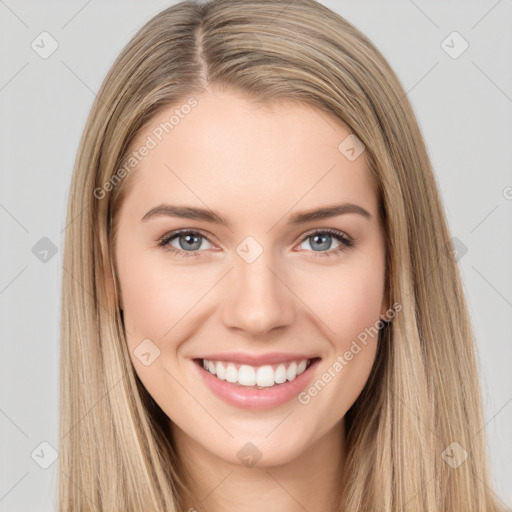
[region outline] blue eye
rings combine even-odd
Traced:
[[[326,229],[322,230],[318,230],[305,234],[300,241],[302,243],[308,240],[313,240],[310,243],[311,246],[321,249],[330,249],[332,242],[328,241],[331,238],[335,238],[340,244],[339,246],[330,251],[317,251],[313,250],[315,257],[334,256],[355,245],[353,240],[343,233],[333,229]]]
[[[180,257],[195,257],[200,256],[200,248],[203,240],[209,240],[200,231],[183,229],[167,234],[158,241],[159,246]],[[354,241],[342,232],[332,229],[317,230],[319,229],[307,233],[301,238],[300,243],[311,240],[310,245],[319,249],[330,249],[332,243],[329,239],[335,238],[340,245],[331,250],[312,250],[314,257],[336,256],[345,250],[355,245]],[[181,247],[175,247],[169,244],[176,239]]]
[[[181,231],[176,231],[169,234],[160,239],[158,245],[161,246],[180,257],[199,256],[198,251],[192,251],[192,249],[199,249],[202,240],[207,238],[198,231],[186,230],[179,230]],[[180,246],[189,250],[174,247],[168,244],[175,239],[177,239]]]

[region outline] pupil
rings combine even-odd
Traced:
[[[182,235],[181,239],[182,238],[185,238],[186,240],[187,248],[191,248],[194,243],[198,244],[197,240],[199,239],[199,236],[189,234],[187,235]],[[180,244],[183,248],[183,246],[180,242]],[[197,248],[199,247],[195,247],[193,248]],[[200,242],[199,245],[200,247]]]
[[[329,249],[331,245],[330,235],[321,235],[317,234],[312,236],[315,244],[319,243],[322,247],[318,247],[321,249]],[[185,238],[186,242],[188,248],[191,248],[193,245],[198,243],[199,236],[189,234],[187,235],[182,235],[181,238]],[[183,247],[181,243],[179,244]],[[197,246],[193,248],[198,248]]]
[[[331,242],[329,241],[325,242],[325,240],[329,240],[330,236],[328,235],[321,235],[317,234],[313,236],[315,243],[316,243],[319,238],[321,240],[324,239],[323,246],[319,248],[323,249],[329,249],[331,244]]]

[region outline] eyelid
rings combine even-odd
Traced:
[[[181,234],[199,234],[206,238],[209,242],[213,244],[211,238],[215,238],[211,234],[197,228],[185,228],[181,229],[170,231],[165,234],[161,237],[159,237],[157,241],[167,240],[169,241],[174,238]]]
[[[345,232],[337,229],[331,228],[313,228],[303,234],[299,240],[301,242],[313,235],[317,233],[327,233],[333,235],[337,235],[344,238],[349,242],[354,242],[354,239]]]
[[[307,238],[312,235],[318,232],[342,235],[346,239],[353,242],[355,240],[349,235],[343,231],[332,228],[313,228],[303,233],[299,238],[297,238],[296,242],[303,242]],[[166,239],[170,239],[176,236],[181,233],[197,233],[208,239],[209,243],[213,243],[210,239],[213,235],[204,231],[199,228],[184,228],[172,231],[171,231],[158,238],[157,242]]]
[[[305,241],[313,235],[319,233],[326,234],[337,239],[341,246],[332,250],[322,251],[308,251],[314,253],[313,256],[333,256],[338,252],[349,248],[355,245],[357,241],[343,231],[332,228],[320,228],[316,227],[309,230],[303,233],[300,238],[295,241],[294,246]],[[220,245],[213,243],[210,239],[211,235],[199,228],[184,228],[172,231],[165,234],[157,240],[158,246],[176,254],[186,257],[189,256],[199,256],[202,251],[184,251],[168,245],[170,241],[174,239],[183,233],[200,235],[213,245]]]

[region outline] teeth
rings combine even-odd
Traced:
[[[238,383],[244,386],[252,386],[256,385],[256,372],[254,368],[250,366],[246,365],[242,365],[238,371]],[[221,362],[216,364],[221,365]]]
[[[203,367],[213,375],[222,380],[243,386],[252,387],[256,386],[260,388],[269,387],[289,381],[291,381],[304,372],[311,362],[310,360],[304,360],[297,362],[275,365],[267,365],[259,367],[255,367],[248,365],[237,365],[230,363],[203,359]]]

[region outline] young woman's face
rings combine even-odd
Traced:
[[[175,104],[159,114],[133,144],[141,159],[133,172],[133,180],[119,212],[116,259],[129,353],[136,371],[144,386],[171,420],[173,431],[197,446],[225,460],[241,464],[246,456],[261,457],[259,465],[286,463],[341,425],[340,421],[361,392],[369,376],[377,348],[376,324],[389,305],[384,301],[385,269],[385,246],[376,190],[349,131],[330,117],[308,106],[283,102],[273,111],[257,108],[237,93],[213,90],[195,98],[198,104],[188,109]],[[339,207],[335,215],[310,215],[316,210]],[[303,371],[303,359],[314,360],[304,371],[295,377],[294,362]],[[203,369],[202,358],[214,361],[209,365],[218,377]]]

